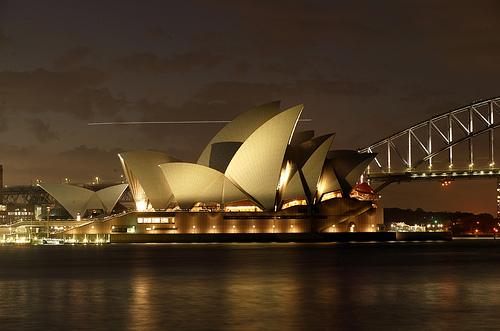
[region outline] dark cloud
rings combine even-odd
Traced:
[[[75,93],[68,101],[68,105],[72,111],[79,115],[81,114],[83,119],[88,119],[93,117],[91,116],[97,114],[107,116],[114,115],[124,108],[126,108],[129,103],[125,98],[113,95],[109,89],[105,87],[97,88],[84,88]],[[89,114],[86,117],[85,114]]]
[[[268,102],[280,97],[286,90],[291,88],[287,85],[283,85],[275,83],[239,82],[241,81],[225,81],[221,82],[215,82],[207,84],[201,87],[198,92],[194,95],[193,100],[196,103],[211,105],[218,107],[229,104],[235,106],[239,105],[241,106],[246,105],[247,107],[255,104]]]
[[[4,113],[1,112],[1,106],[0,108],[0,133],[5,131],[9,128],[8,121]]]
[[[409,14],[404,5],[393,1],[385,7],[375,3],[343,2],[330,3],[319,1],[252,1],[246,0],[237,2],[231,1],[219,1],[216,6],[238,13],[239,18],[237,28],[227,31],[228,37],[222,40],[215,36],[215,32],[209,31],[200,31],[198,42],[216,42],[220,40],[225,49],[235,45],[226,42],[229,38],[240,46],[244,46],[243,50],[267,54],[278,53],[287,53],[293,57],[293,52],[300,50],[303,54],[309,52],[318,45],[330,45],[334,43],[341,43],[345,45],[362,47],[374,44],[390,36],[398,36],[398,31],[393,29],[393,23],[402,23],[406,26],[412,23],[405,19]],[[360,40],[368,42],[363,45],[357,45]],[[377,18],[379,14],[384,14],[383,20]],[[393,16],[397,10],[394,8],[401,9],[398,14]]]
[[[98,175],[102,180],[117,181],[122,173],[121,165],[119,164],[118,153],[123,152],[123,149],[117,148],[110,149],[108,150],[96,147],[90,147],[86,145],[79,145],[70,150],[66,150],[56,155],[55,159],[65,164],[72,164],[76,169],[68,169],[70,176],[80,181],[87,179],[89,180]]]
[[[0,153],[3,155],[9,155],[9,159],[3,159],[5,181],[10,185],[29,184],[35,181],[35,179],[40,179],[46,182],[61,182],[65,177],[70,178],[72,182],[77,183],[90,182],[95,176],[99,176],[103,181],[118,181],[122,172],[117,153],[121,152],[121,149],[105,149],[81,145],[59,152],[52,150],[45,151],[33,146],[20,146],[0,143]]]
[[[333,96],[367,97],[379,94],[384,84],[382,81],[362,82],[343,80],[298,80],[293,88],[298,94],[301,90],[305,94],[321,94]]]
[[[296,63],[279,62],[279,63],[273,62],[275,63],[262,63],[260,66],[260,71],[268,73],[274,73],[287,76],[295,76],[295,77],[299,76],[301,72],[307,65],[299,65]]]
[[[426,41],[430,45],[423,45],[425,49],[434,48],[432,54],[438,57],[446,64],[462,69],[468,68],[493,70],[498,73],[500,68],[496,60],[500,55],[500,37],[498,33],[500,26],[498,15],[500,11],[500,2],[492,0],[485,0],[472,7],[469,2],[454,2],[452,6],[446,2],[427,2],[425,6],[415,6],[415,15],[420,18],[419,25],[426,37]],[[455,19],[461,16],[465,19]]]
[[[225,57],[220,55],[216,55],[209,53],[199,51],[201,52],[194,52],[178,54],[170,57],[161,57],[155,54],[149,53],[138,53],[128,56],[120,58],[115,60],[116,65],[122,70],[139,71],[137,72],[158,73],[181,74],[194,70],[207,69],[212,69],[224,63]]]
[[[164,28],[160,26],[152,26],[145,29],[145,36],[149,38],[158,39],[172,39],[172,36],[166,32]]]
[[[84,121],[99,120],[231,119],[252,106],[279,99],[283,100],[283,107],[305,103],[304,116],[313,118],[309,128],[321,133],[336,131],[335,147],[349,148],[365,146],[421,120],[477,99],[499,94],[496,78],[500,72],[499,1],[479,0],[471,4],[464,1],[357,1],[251,0],[210,2],[195,0],[154,1],[147,4],[124,1],[118,7],[112,2],[87,1],[62,4],[52,0],[20,2],[0,1],[0,48],[0,71],[0,130],[4,141],[17,141],[18,150],[0,145],[0,154],[4,155],[9,181],[23,183],[36,175],[50,180],[65,176],[84,179],[94,175],[114,177],[120,170],[114,149],[157,148],[186,160],[193,160],[221,125],[183,126],[87,127]],[[58,143],[30,145],[32,135],[19,118],[39,118],[60,136]],[[400,195],[415,196],[409,191]],[[493,196],[491,206],[496,208]]]
[[[61,69],[65,70],[69,68],[73,68],[76,66],[80,66],[88,57],[92,52],[90,48],[85,46],[79,46],[70,49],[66,51],[63,55],[57,58],[54,62],[54,67],[57,69]]]
[[[499,1],[485,0],[472,7],[466,1],[387,1],[382,5],[376,2],[358,1],[327,2],[321,1],[244,1],[217,1],[218,9],[239,13],[236,28],[226,30],[225,38],[220,38],[219,31],[205,30],[199,32],[196,41],[202,46],[209,46],[256,63],[266,72],[274,72],[280,74],[317,72],[340,74],[346,77],[365,74],[378,67],[387,69],[384,74],[405,81],[426,76],[430,80],[438,71],[441,75],[463,73],[473,71],[483,74],[488,71],[498,73],[500,68],[496,60],[500,55],[500,21],[496,18],[500,8]],[[334,60],[334,64],[317,66],[317,58],[327,55]],[[215,5],[205,5],[211,8]]]
[[[251,67],[251,65],[246,61],[240,60],[242,61],[239,61],[233,65],[233,70],[234,74],[238,77],[241,77],[247,75]]]
[[[4,142],[0,142],[0,153],[9,157],[3,157],[1,163],[4,168],[4,179],[6,184],[10,185],[29,184],[39,174],[44,174],[44,171],[37,171],[36,166],[41,163],[36,161],[42,158],[41,157],[40,151],[32,146],[23,146],[8,144]]]
[[[12,42],[11,38],[8,37],[5,32],[0,29],[0,49],[2,49],[6,47],[12,43]]]
[[[51,112],[68,114],[83,119],[92,118],[96,113],[113,114],[126,102],[124,100],[115,98],[102,84],[107,80],[107,75],[100,70],[84,68],[72,71],[51,71],[43,69],[22,72],[16,71],[0,71],[0,96],[6,111],[37,113]]]
[[[59,140],[59,135],[53,130],[49,124],[40,119],[36,118],[37,119],[32,119],[28,120],[29,129],[35,136],[39,142],[44,143],[55,140]]]
[[[422,84],[410,84],[400,87],[404,91],[400,99],[405,102],[413,103],[432,102],[439,100],[448,99],[457,97],[453,92],[436,89],[429,88]]]
[[[283,100],[290,99],[294,99],[301,96],[314,95],[343,96],[371,96],[380,93],[382,82],[361,82],[342,80],[298,80],[288,83],[251,83],[232,81],[211,83],[203,86],[193,99],[210,103],[223,103],[242,104],[252,105],[257,100],[262,103],[277,99]]]
[[[79,145],[70,150],[66,150],[62,152],[58,153],[58,156],[68,160],[83,161],[81,160],[90,159],[94,161],[94,162],[98,162],[99,160],[111,157],[116,158],[118,153],[123,152],[123,150],[118,148],[110,150],[104,150],[100,148],[96,147],[89,147],[86,145]]]

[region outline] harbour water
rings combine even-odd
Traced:
[[[495,330],[500,328],[500,240],[459,240],[454,242],[306,244],[131,244],[56,246],[0,246],[0,330],[321,330]]]

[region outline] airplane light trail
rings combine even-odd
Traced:
[[[88,123],[88,126],[117,125],[138,125],[161,124],[211,124],[230,123],[230,120],[189,120],[185,121],[136,121],[114,122],[92,122]],[[299,122],[311,122],[313,119],[299,119]]]

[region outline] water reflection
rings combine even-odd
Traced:
[[[95,330],[150,330],[207,329],[230,330],[261,329],[271,330],[300,329],[492,329],[498,322],[497,312],[500,307],[500,271],[498,241],[478,242],[429,243],[417,244],[295,245],[291,244],[261,245],[116,245],[104,247],[85,246],[63,247],[34,247],[30,248],[0,247],[0,330],[90,329]]]

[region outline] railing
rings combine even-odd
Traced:
[[[433,117],[394,134],[366,147],[358,150],[359,152],[378,153],[372,163],[368,168],[366,174],[369,178],[381,178],[385,175],[396,174],[401,174],[418,171],[426,164],[425,173],[431,173],[439,169],[452,172],[456,169],[491,171],[498,171],[495,167],[495,152],[494,139],[495,129],[500,126],[500,97],[475,102],[470,105],[453,110]],[[458,146],[466,144],[466,155],[455,153]],[[441,167],[435,167],[434,159],[446,156],[446,161],[441,161]],[[488,135],[487,144],[483,141],[475,144],[476,137]],[[482,155],[478,156],[479,152],[488,155],[482,158],[489,161],[482,164],[478,163]],[[459,159],[466,164],[457,164]],[[477,153],[474,148],[478,146]]]

